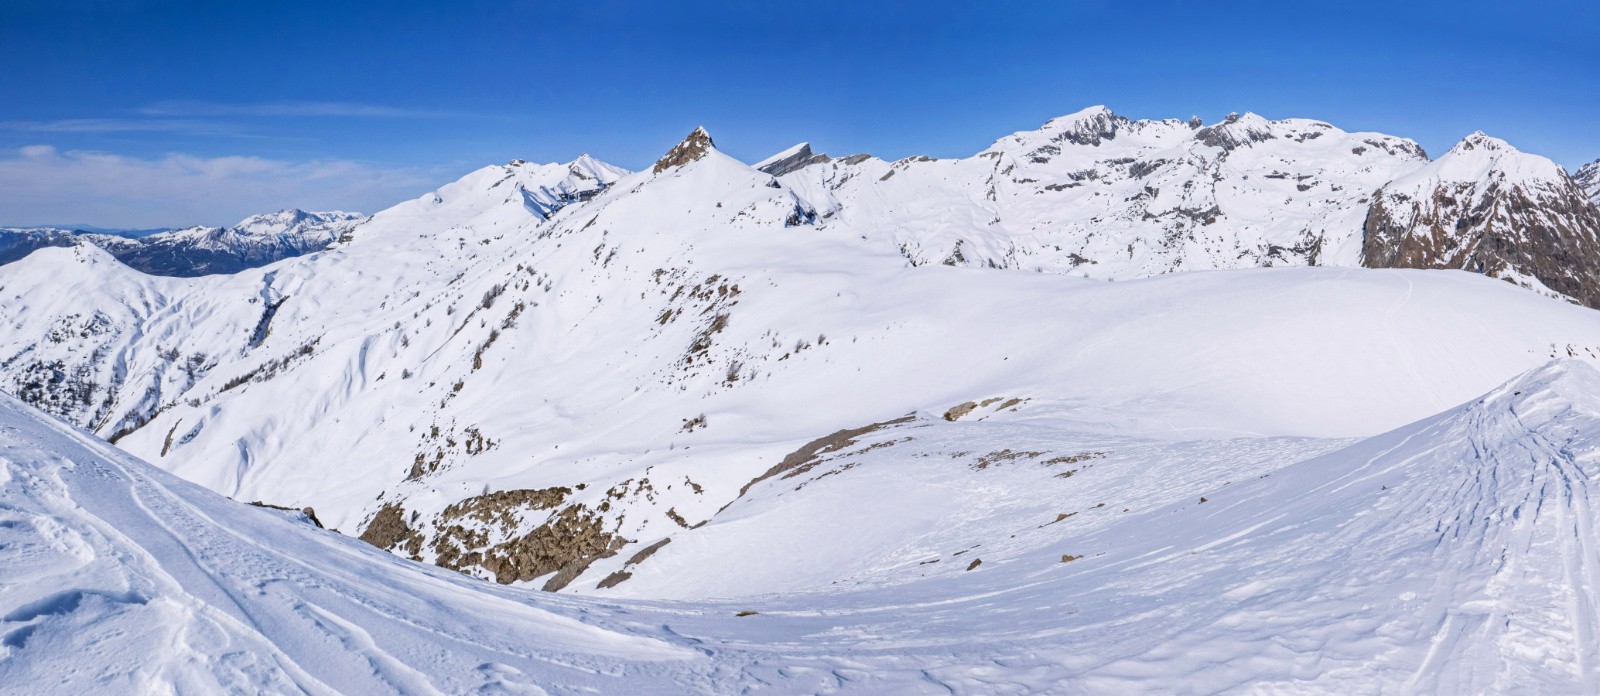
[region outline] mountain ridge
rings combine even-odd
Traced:
[[[1019,418],[1158,439],[1368,435],[1434,413],[1558,354],[1592,356],[1600,347],[1600,323],[1590,311],[1464,272],[1321,267],[1254,268],[1358,257],[1358,238],[1331,226],[1364,219],[1369,196],[1403,170],[1421,172],[1420,151],[1399,139],[1343,132],[1318,122],[1242,116],[1213,125],[1128,120],[1092,110],[1039,133],[1008,136],[980,155],[962,160],[822,158],[777,177],[723,154],[701,128],[663,156],[662,171],[627,172],[596,161],[492,165],[366,219],[326,250],[231,274],[188,279],[140,275],[100,249],[47,249],[0,269],[12,322],[0,328],[0,386],[181,476],[237,498],[315,510],[326,523],[400,554],[497,581],[589,593],[649,545],[719,519],[761,475],[831,433],[883,429],[909,414],[972,414],[999,427]],[[1062,202],[1031,203],[1060,192],[1104,207],[1108,227],[1164,235],[1126,253],[1141,237],[1108,239],[1084,218],[1092,247],[1047,248],[1072,237],[1050,223]],[[1074,259],[1068,249],[1131,255],[1104,280],[1079,272],[1019,273],[1023,261],[1109,270],[1115,257]],[[1322,176],[1286,173],[1285,156],[1310,152],[1323,157]],[[1328,222],[1322,241],[1296,247],[1308,219]],[[1236,217],[1247,234],[1208,247]],[[1222,272],[1137,274],[1171,266]],[[1247,206],[1285,196],[1299,206]],[[1014,233],[1030,220],[1040,227],[1031,239]]]

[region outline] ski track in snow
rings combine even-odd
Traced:
[[[1164,504],[1129,512],[1096,508],[1057,523],[1007,509],[1004,492],[1041,467],[1032,461],[1005,461],[980,470],[943,452],[992,430],[912,423],[873,434],[893,447],[862,442],[801,477],[758,487],[731,509],[735,520],[782,514],[811,497],[874,496],[910,462],[929,473],[931,487],[992,501],[967,518],[993,540],[975,548],[981,567],[896,582],[866,579],[833,591],[814,589],[725,599],[644,600],[571,597],[498,586],[405,561],[274,511],[245,507],[175,479],[8,399],[0,406],[0,546],[0,683],[29,684],[33,692],[133,691],[307,693],[568,693],[586,690],[737,692],[756,687],[803,693],[1100,693],[1132,690],[1170,692],[1460,693],[1592,690],[1600,681],[1594,641],[1600,549],[1593,545],[1589,482],[1600,467],[1600,372],[1576,361],[1555,362],[1474,402],[1391,433],[1356,442],[1282,439],[1260,450],[1254,465],[1226,467],[1227,453],[1253,441],[1211,446],[1210,459],[1193,444],[1099,438],[1136,454],[1105,457],[1073,477],[1097,498],[1167,481],[1143,494]],[[1205,478],[1252,468],[1261,473],[1224,482]],[[942,564],[973,557],[937,552]],[[972,491],[949,488],[964,475]]]

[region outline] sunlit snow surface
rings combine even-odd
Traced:
[[[50,692],[599,693],[1073,693],[1263,691],[1349,693],[1597,690],[1588,493],[1600,380],[1587,364],[1549,359],[1600,357],[1600,314],[1469,272],[1265,267],[1262,254],[1327,224],[1327,264],[1348,263],[1366,192],[1423,161],[1404,141],[1246,115],[1209,130],[1177,122],[1124,123],[1093,109],[964,161],[839,159],[773,178],[713,149],[680,166],[630,174],[596,161],[492,166],[372,217],[330,250],[231,275],[179,280],[137,274],[97,248],[45,249],[0,269],[0,378],[5,388],[159,466],[165,474],[4,400],[0,512],[0,691]],[[391,507],[429,538],[394,551],[444,563],[449,550],[490,550],[552,527],[559,512],[531,505],[457,533],[438,524],[453,506],[507,492],[553,492],[611,537],[602,547],[519,574],[491,562],[461,568],[510,587],[403,560],[352,539]],[[1186,242],[1140,249],[1117,236],[1205,212],[1221,201],[1230,211]],[[1117,151],[1160,155],[1168,172],[1115,157],[1078,188],[1108,127]],[[1075,250],[1105,254],[1089,275],[1019,271],[1050,259],[1072,266]],[[1078,199],[1112,206],[1103,222],[1044,219]],[[1005,269],[972,267],[1010,258],[998,241],[1029,229],[1037,244]],[[244,506],[217,496],[314,509],[335,535],[290,514]],[[1312,179],[1280,171],[1296,152],[1327,150]],[[1164,192],[1125,210],[1117,202],[1159,182]],[[1181,197],[1186,172],[1221,176]],[[571,568],[560,595],[534,591]],[[1532,368],[1536,372],[1478,402],[1478,395]]]
[[[919,418],[874,432],[835,476],[827,465],[752,489],[730,507],[721,534],[737,536],[740,519],[793,514],[793,534],[768,523],[767,548],[744,556],[747,571],[758,576],[783,543],[872,548],[875,563],[982,564],[892,584],[863,582],[725,600],[600,600],[501,587],[397,559],[283,513],[245,507],[166,474],[5,398],[0,413],[0,684],[32,693],[177,692],[449,693],[732,692],[768,687],[778,692],[927,693],[1308,691],[1330,693],[1593,692],[1596,688],[1597,573],[1590,491],[1600,456],[1600,374],[1583,362],[1553,362],[1456,409],[1360,442],[1292,439],[1166,443],[986,423]],[[1024,455],[978,467],[950,454],[1001,443],[1105,453],[1054,466]],[[954,523],[987,540],[958,556],[938,540]],[[802,510],[812,503],[838,519],[809,523]],[[839,523],[886,519],[846,530]]]

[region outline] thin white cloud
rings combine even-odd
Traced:
[[[175,153],[157,158],[139,158],[92,151],[61,151],[49,145],[31,145],[0,155],[0,220],[0,224],[19,225],[73,223],[112,227],[150,227],[230,224],[255,213],[293,207],[310,210],[345,210],[373,212],[432,189],[439,181],[416,170],[386,168],[348,160],[283,161],[250,156],[200,157]]]
[[[0,121],[0,129],[21,132],[87,134],[99,134],[125,132],[155,132],[178,133],[193,135],[244,135],[237,125],[204,120],[162,118],[142,119],[99,118],[81,118],[47,121]]]
[[[285,101],[279,102],[233,104],[198,101],[165,101],[139,108],[140,113],[152,116],[206,117],[223,116],[278,117],[344,117],[367,118],[434,118],[462,115],[451,111],[407,108],[378,105],[342,102]]]

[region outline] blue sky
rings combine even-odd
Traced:
[[[1600,157],[1600,10],[1581,2],[1003,2],[474,2],[194,2],[147,0],[4,0],[0,7],[0,223],[147,226],[230,222],[253,212],[290,206],[373,210],[423,192],[479,166],[513,159],[568,160],[583,152],[632,168],[644,167],[696,125],[706,125],[724,151],[751,161],[803,139],[833,154],[966,156],[1005,134],[1102,102],[1128,117],[1217,119],[1232,111],[1322,119],[1348,130],[1375,130],[1415,139],[1435,155],[1472,130],[1482,130],[1570,167]]]

